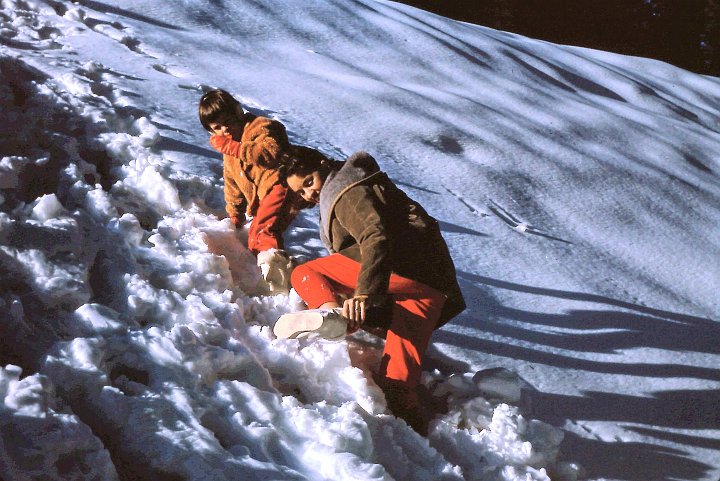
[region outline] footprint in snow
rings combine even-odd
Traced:
[[[183,77],[184,75],[180,73],[180,72],[165,65],[159,64],[154,64],[153,63],[152,68],[157,71],[174,77],[179,78]]]
[[[207,84],[197,84],[197,83],[192,85],[184,84],[178,84],[178,88],[188,90],[199,91],[197,92],[205,93],[209,91],[214,89],[214,87],[206,85]]]
[[[490,215],[482,211],[484,210],[477,207],[466,200],[460,195],[454,191],[446,187],[445,188],[446,192],[447,192],[453,196],[462,204],[473,214],[481,217],[485,217]]]
[[[492,205],[489,206],[490,211],[506,224],[518,232],[526,234],[531,234],[536,235],[560,242],[571,244],[571,242],[565,240],[548,234],[520,219],[499,205],[498,203],[491,199],[490,201]]]
[[[152,58],[157,58],[152,55],[142,46],[142,42],[125,31],[129,28],[118,22],[110,22],[98,20],[93,18],[87,17],[83,13],[75,15],[76,19],[84,24],[96,32],[116,41],[130,50],[136,53]]]

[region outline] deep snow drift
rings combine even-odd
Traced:
[[[2,0],[0,14],[0,415],[0,478],[4,481],[34,479],[176,479],[539,480],[543,479],[716,480],[720,474],[720,327],[720,235],[720,80],[689,73],[660,62],[550,44],[449,20],[394,3],[377,1],[237,2],[214,0],[100,2]],[[362,333],[340,343],[274,340],[269,327],[280,314],[302,307],[297,296],[264,296],[254,260],[222,212],[221,162],[198,123],[195,108],[204,89],[226,87],[253,112],[282,120],[294,142],[314,147],[337,159],[367,149],[397,183],[439,219],[456,264],[469,309],[434,335],[423,382],[438,412],[427,440],[384,411],[384,398],[372,379],[381,343]],[[301,260],[322,255],[315,210],[305,212],[286,235],[287,248]]]

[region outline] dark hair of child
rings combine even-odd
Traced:
[[[278,166],[280,184],[287,188],[287,178],[293,175],[305,176],[317,171],[321,172],[321,177],[325,178],[330,171],[335,167],[336,162],[329,159],[317,150],[302,146],[292,146],[289,152],[283,158],[279,167]]]
[[[198,109],[199,118],[202,125],[208,132],[212,132],[210,126],[213,122],[217,122],[224,117],[233,116],[239,117],[243,113],[241,104],[230,94],[226,91],[221,89],[215,89],[205,93],[201,98]]]

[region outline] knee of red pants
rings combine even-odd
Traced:
[[[328,302],[337,302],[337,297],[331,284],[324,276],[316,271],[306,264],[301,264],[294,269],[291,275],[291,285],[310,309],[315,309]]]
[[[292,286],[304,301],[304,297],[302,295],[306,288],[307,276],[311,274],[310,271],[311,269],[305,264],[300,264],[292,271],[290,281]]]

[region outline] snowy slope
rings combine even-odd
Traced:
[[[720,474],[720,295],[720,181],[720,81],[654,61],[547,43],[453,21],[387,1],[127,1],[2,0],[0,14],[0,395],[0,479],[52,479],[398,479],[527,479],[716,480]],[[367,149],[398,184],[439,219],[457,266],[469,309],[434,335],[424,378],[429,391],[450,404],[425,440],[384,411],[384,398],[371,379],[380,344],[360,334],[343,343],[275,341],[268,328],[279,314],[301,307],[297,296],[262,296],[254,260],[222,212],[221,164],[197,120],[197,103],[204,89],[221,86],[236,95],[251,111],[282,120],[295,143],[313,146],[336,158]],[[308,210],[285,236],[290,251],[302,259],[322,255],[315,212]]]

